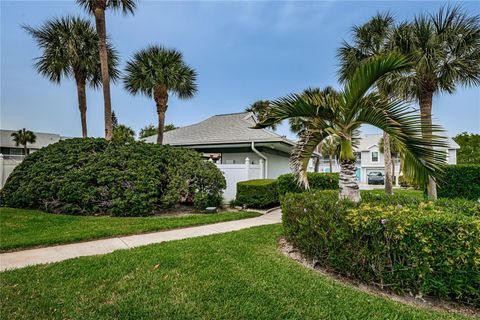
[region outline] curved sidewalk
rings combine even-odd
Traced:
[[[244,219],[186,228],[143,234],[110,238],[106,239],[40,248],[19,251],[0,254],[0,271],[20,268],[32,265],[57,262],[77,257],[106,254],[118,250],[134,248],[136,247],[168,241],[184,239],[229,232],[257,226],[281,223],[281,210],[277,209],[258,217]]]

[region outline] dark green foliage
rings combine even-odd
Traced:
[[[480,134],[476,134],[472,133],[470,134],[464,132],[457,135],[452,139],[458,143],[460,147],[457,151],[457,164],[480,164]]]
[[[308,172],[307,176],[309,184],[311,190],[332,190],[339,189],[339,173],[328,173]],[[300,187],[295,179],[294,175],[290,173],[291,174],[284,174],[278,177],[278,191],[280,195],[284,195],[288,192],[297,193],[306,191]]]
[[[283,224],[287,239],[308,256],[315,257],[319,264],[334,271],[398,293],[419,293],[468,303],[480,306],[480,227],[480,219],[468,213],[453,214],[439,205],[435,205],[430,202],[423,202],[415,206],[386,205],[364,202],[357,204],[339,200],[337,191],[322,192],[294,194],[286,195],[282,202]],[[474,203],[469,201],[468,207]]]
[[[237,185],[236,204],[244,206],[250,208],[264,208],[273,207],[279,204],[279,197],[277,187],[277,180],[273,179],[259,179],[255,180],[251,180],[238,182]]]
[[[218,201],[225,186],[224,177],[214,164],[202,160],[199,154],[191,150],[161,146],[139,142],[124,144],[110,143],[103,139],[70,139],[45,147],[26,158],[14,171],[7,180],[3,194],[3,205],[18,208],[32,208],[55,212],[86,215],[100,213],[122,216],[148,215],[161,208],[169,208],[181,201],[191,199],[197,203],[195,199],[197,194],[207,194]]]
[[[448,165],[443,168],[444,174],[438,186],[438,197],[449,198],[464,198],[474,200],[480,199],[480,164],[472,164],[470,165]]]

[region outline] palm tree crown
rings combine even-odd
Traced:
[[[84,8],[87,12],[94,13],[95,9],[100,8],[104,10],[109,10],[107,9],[116,10],[120,10],[124,14],[133,14],[136,8],[136,2],[138,1],[132,0],[76,0],[77,4]]]
[[[146,49],[140,51],[135,54],[132,60],[127,63],[126,70],[126,75],[124,79],[124,88],[133,95],[140,94],[153,98],[156,103],[159,120],[159,124],[157,141],[158,145],[163,143],[163,135],[165,123],[165,116],[168,106],[169,93],[172,93],[181,99],[188,99],[193,97],[197,91],[196,79],[197,75],[195,70],[190,67],[184,62],[181,52],[174,49],[169,49],[159,46],[151,46]]]
[[[89,21],[76,17],[67,16],[62,18],[56,18],[48,21],[42,26],[38,28],[27,26],[22,26],[35,40],[37,44],[42,50],[42,55],[36,59],[35,67],[41,75],[56,83],[60,83],[63,78],[74,78],[77,84],[77,91],[82,123],[82,132],[84,137],[87,137],[86,111],[87,108],[85,88],[87,83],[94,88],[98,87],[101,83],[100,64],[99,54],[97,45],[98,37],[91,25]],[[111,57],[109,67],[113,80],[118,79],[119,73],[116,67],[118,63],[118,56],[114,48],[108,45],[108,50]]]
[[[36,141],[36,135],[31,131],[24,128],[20,130],[11,134],[13,138],[13,140],[16,144],[16,146],[23,145],[24,147],[24,154],[26,157],[27,153],[27,144],[30,143],[35,143]]]
[[[268,100],[257,100],[248,107],[244,109],[246,110],[244,111],[251,112],[254,114],[258,121],[262,121],[265,116],[267,113],[270,106],[270,101]],[[276,123],[269,127],[273,130],[276,130],[277,126]]]
[[[302,135],[292,155],[291,162],[299,182],[308,188],[308,181],[305,174],[309,160],[316,146],[329,136],[337,136],[340,141],[340,153],[339,157],[341,164],[340,181],[341,197],[347,197],[355,201],[360,199],[359,190],[355,175],[355,158],[352,141],[357,131],[362,124],[369,124],[382,129],[398,141],[406,160],[405,168],[405,174],[417,181],[425,182],[429,175],[437,175],[439,171],[439,165],[445,161],[444,154],[431,146],[438,147],[447,147],[444,138],[436,134],[441,129],[435,125],[431,127],[427,139],[420,134],[421,118],[416,114],[411,112],[405,104],[395,100],[387,99],[382,95],[371,90],[378,80],[390,72],[398,71],[409,67],[410,63],[406,58],[394,53],[371,58],[360,65],[345,86],[344,90],[337,94],[329,93],[293,94],[273,101],[271,109],[263,122],[257,124],[257,128],[265,127],[288,118],[300,117],[309,118],[309,127]]]

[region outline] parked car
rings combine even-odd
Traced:
[[[371,183],[372,185],[377,184],[383,185],[384,183],[384,177],[382,172],[371,172],[369,173],[368,174],[368,182],[369,186]]]

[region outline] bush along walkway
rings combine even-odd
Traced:
[[[121,237],[63,245],[0,254],[0,271],[21,268],[26,266],[47,263],[57,262],[77,257],[106,254],[117,250],[126,249],[157,243],[168,241],[184,239],[229,232],[257,226],[281,223],[281,211],[278,209],[258,217],[247,219],[218,223],[194,227],[144,234]]]

